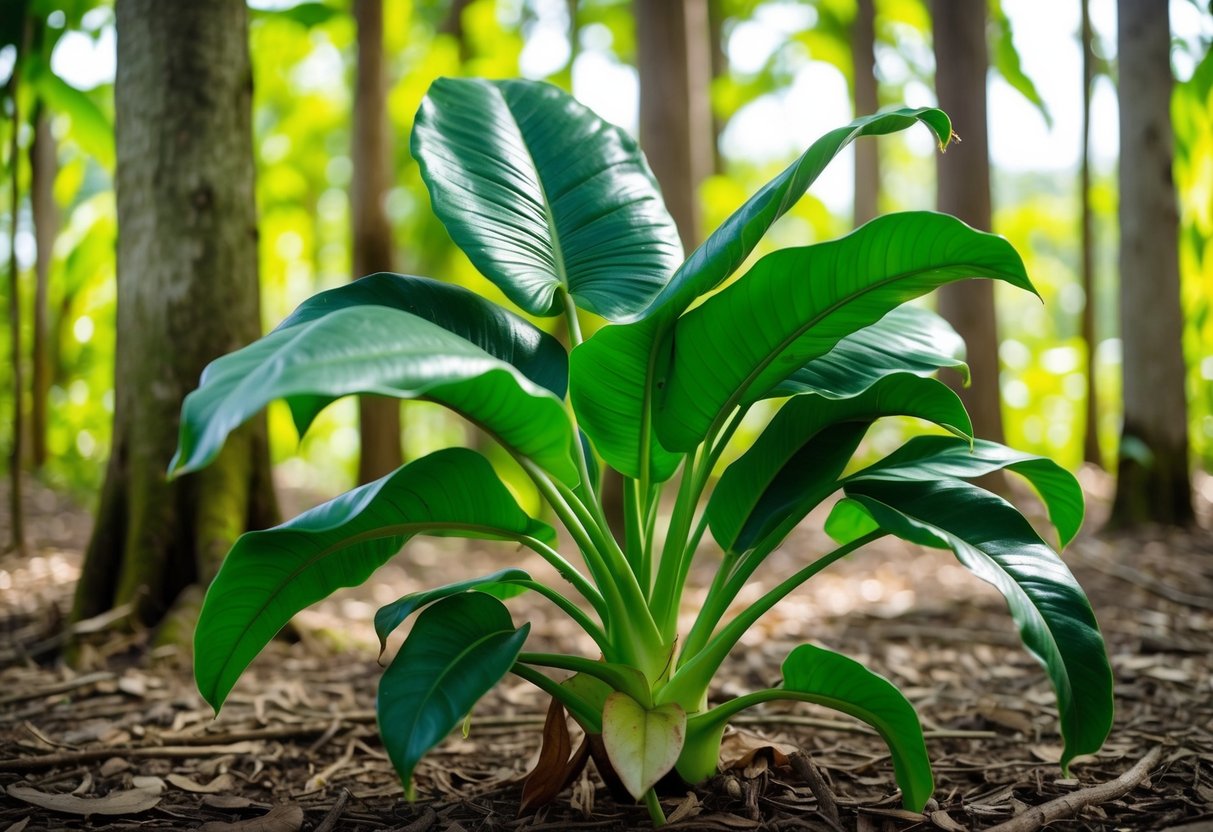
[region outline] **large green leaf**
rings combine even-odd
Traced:
[[[514,587],[512,592],[508,588],[511,581],[530,580],[529,572],[515,568],[507,568],[490,574],[453,583],[432,589],[407,594],[379,609],[374,616],[375,631],[379,641],[381,658],[389,635],[413,613],[438,600],[475,589],[493,588],[498,590],[490,593],[500,599],[503,589],[509,595],[521,594],[527,590],[523,587]]]
[[[865,390],[880,378],[894,373],[909,372],[926,377],[941,369],[957,370],[967,383],[969,375],[963,340],[942,317],[926,309],[905,305],[894,309],[878,321],[844,338],[825,355],[812,359],[765,394],[774,398],[812,392],[836,398],[853,396]]]
[[[909,481],[935,480],[946,478],[976,478],[1006,468],[1026,478],[1040,495],[1057,530],[1063,547],[1071,541],[1081,527],[1084,514],[1084,502],[1081,487],[1071,473],[1050,459],[1017,451],[987,440],[977,440],[971,443],[944,436],[920,436],[912,439],[896,451],[878,462],[852,475],[849,480],[874,479]]]
[[[463,287],[427,278],[389,273],[376,273],[312,296],[280,323],[276,330],[286,329],[310,322],[338,310],[353,306],[376,305],[399,309],[425,319],[469,341],[495,357],[512,365],[534,383],[551,391],[559,398],[565,397],[568,380],[568,355],[559,341],[519,316]]]
[[[641,312],[683,259],[678,233],[660,197],[656,182],[635,141],[554,86],[532,81],[440,78],[433,83],[417,115],[411,144],[436,212],[453,238],[482,273],[499,286],[512,301],[531,314],[550,315],[562,311],[558,290],[568,291],[579,306],[615,321]]]
[[[383,478],[353,490],[274,528],[246,533],[234,544],[207,593],[195,633],[195,678],[202,695],[217,711],[243,670],[294,614],[342,587],[359,585],[398,551],[410,537],[420,533],[509,540],[529,536],[552,541],[556,535],[552,527],[526,516],[484,458],[470,450],[457,448],[435,452],[403,467]]]
[[[389,756],[408,793],[413,771],[420,758],[452,732],[478,700],[508,672],[525,643],[530,625],[515,629],[507,609],[500,601],[485,594],[472,592],[451,596],[425,608],[380,682],[377,703],[380,733]]]
[[[969,277],[990,277],[1033,291],[1019,256],[1006,239],[974,230],[951,216],[929,212],[910,212],[880,217],[841,239],[812,246],[777,251],[761,259],[745,276],[678,320],[674,358],[655,412],[655,426],[663,445],[673,450],[689,450],[702,441],[713,425],[737,405],[756,400],[811,359],[826,354],[842,339],[880,319],[896,306],[944,284]]]
[[[724,471],[707,506],[707,517],[715,539],[727,551],[744,552],[778,528],[789,528],[838,487],[837,480],[869,425],[883,416],[906,415],[931,421],[961,436],[971,437],[972,425],[960,399],[943,383],[904,372],[882,377],[860,394],[839,400],[810,393],[788,400],[752,446]]]
[[[666,450],[645,428],[659,374],[667,372],[673,349],[669,336],[676,319],[700,296],[714,289],[740,267],[773,224],[799,200],[828,164],[843,149],[857,138],[898,132],[920,122],[931,128],[942,150],[952,135],[950,121],[942,111],[925,108],[903,109],[862,117],[821,137],[780,174],[742,205],[688,258],[636,322],[603,328],[572,352],[571,399],[580,423],[608,464],[627,475],[638,478],[643,458],[647,458],[652,480],[661,482],[675,471],[678,457]]]
[[[1019,512],[1002,498],[963,481],[901,482],[863,479],[845,484],[847,496],[864,507],[883,529],[911,541],[925,545],[952,549],[963,565],[1004,594],[1026,649],[1044,665],[1056,692],[1065,747],[1061,761],[1063,771],[1076,755],[1097,752],[1110,730],[1113,714],[1112,675],[1100,630],[1085,595],[1059,556],[1045,544]]]
[[[240,350],[218,359],[205,370],[200,388],[187,396],[183,407],[178,451],[169,470],[178,473],[199,469],[215,457],[228,434],[276,398],[286,399],[302,434],[320,410],[337,396],[367,393],[403,398],[428,398],[464,414],[515,452],[529,457],[569,484],[577,483],[572,429],[561,401],[523,376],[519,370],[455,334],[409,312],[373,305],[344,308],[301,325],[278,330]]]

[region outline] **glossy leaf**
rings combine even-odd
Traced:
[[[994,278],[1033,291],[1019,256],[1006,239],[974,230],[953,217],[929,212],[907,212],[878,218],[839,240],[806,247],[778,251],[761,259],[745,276],[678,320],[675,332],[676,349],[663,394],[658,397],[654,423],[663,445],[673,450],[689,450],[703,440],[712,426],[739,405],[760,398],[811,359],[827,354],[843,338],[879,320],[896,306],[947,283],[970,277]]]
[[[550,315],[562,312],[561,290],[571,294],[578,306],[614,321],[641,312],[682,260],[681,243],[653,176],[634,140],[556,87],[533,81],[440,78],[432,85],[417,115],[411,143],[436,212],[455,241],[483,274],[499,286],[512,301],[531,314]]]
[[[879,525],[862,505],[848,498],[842,498],[834,504],[823,525],[823,529],[838,545],[846,545],[870,533],[879,529]]]
[[[231,549],[206,595],[195,634],[195,678],[203,696],[217,711],[243,670],[294,614],[342,587],[359,585],[398,551],[410,537],[420,533],[509,540],[528,535],[553,541],[554,529],[525,515],[483,456],[464,448],[441,450],[409,464],[379,480],[354,489],[275,528],[245,533]]]
[[[457,594],[480,588],[508,586],[510,581],[521,580],[530,580],[530,574],[523,570],[514,568],[507,568],[491,574],[449,584],[436,588],[408,594],[380,608],[375,614],[374,623],[376,634],[378,638],[381,658],[385,649],[388,636],[414,612],[438,600]],[[516,592],[510,594],[520,594],[526,590],[520,587],[514,587]],[[501,592],[493,592],[494,597],[502,598]]]
[[[438,601],[424,610],[380,682],[377,701],[379,727],[384,746],[405,788],[409,789],[414,768],[423,755],[456,728],[478,700],[508,672],[522,648],[529,631],[529,623],[515,630],[507,608],[499,601],[482,593],[463,593]]]
[[[969,442],[942,436],[921,436],[913,438],[896,451],[878,462],[852,475],[850,479],[876,479],[910,481],[936,480],[946,478],[977,478],[1005,468],[1025,477],[1040,495],[1057,530],[1063,547],[1071,541],[1080,529],[1084,514],[1084,502],[1081,486],[1071,473],[1050,459],[1017,451],[987,440],[976,440],[971,447]]]
[[[638,800],[675,766],[684,743],[687,715],[679,705],[672,703],[648,709],[624,693],[614,692],[607,697],[603,713],[603,740],[612,766],[631,795]]]
[[[942,317],[926,309],[907,305],[895,308],[877,322],[843,338],[827,353],[808,362],[765,394],[769,397],[781,397],[813,392],[838,399],[858,394],[879,379],[895,373],[908,372],[927,377],[943,368],[958,371],[967,384],[969,377],[964,341]]]
[[[673,353],[669,335],[676,319],[700,296],[714,289],[740,267],[776,220],[793,207],[829,163],[842,150],[858,137],[894,133],[921,122],[932,130],[941,148],[950,140],[951,126],[946,114],[933,108],[896,110],[864,117],[819,138],[793,163],[740,207],[688,258],[636,322],[603,328],[573,351],[570,396],[580,424],[608,464],[628,476],[639,478],[643,459],[647,459],[653,482],[667,480],[676,469],[679,457],[662,447],[657,436],[646,436],[645,416],[652,408],[652,396],[664,380]]]
[[[286,398],[301,434],[321,409],[336,397],[365,392],[401,398],[428,398],[462,413],[513,450],[532,459],[569,484],[577,483],[577,470],[572,458],[572,429],[561,401],[523,376],[515,367],[494,357],[467,340],[411,313],[382,306],[359,306],[338,310],[299,326],[280,329],[238,351],[215,360],[204,373],[201,386],[187,397],[183,407],[178,451],[169,469],[176,474],[201,468],[217,455],[228,434],[275,399]]]
[[[707,506],[707,516],[715,539],[727,551],[744,552],[778,527],[791,527],[838,487],[837,480],[869,426],[878,418],[898,415],[911,416],[932,422],[961,436],[971,437],[972,425],[960,399],[942,382],[901,372],[878,379],[865,391],[849,398],[835,399],[809,393],[786,402],[750,448],[724,471]]]
[[[1056,693],[1065,748],[1061,760],[1063,771],[1076,755],[1097,752],[1109,732],[1113,715],[1112,676],[1103,639],[1086,597],[1061,558],[1045,544],[1015,508],[996,495],[957,479],[938,482],[900,482],[865,479],[846,483],[846,494],[869,512],[882,529],[919,544],[952,549],[963,565],[1004,594],[1026,649],[1044,665]]]
[[[388,273],[376,273],[319,293],[306,300],[275,328],[281,330],[307,323],[338,310],[354,306],[374,305],[398,309],[425,319],[465,339],[491,355],[513,366],[534,383],[551,391],[559,398],[565,398],[568,380],[568,354],[558,340],[519,316],[461,286],[416,276]]]

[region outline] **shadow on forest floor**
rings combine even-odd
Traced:
[[[32,557],[0,557],[0,788],[0,830],[120,829],[295,830],[616,830],[649,828],[644,808],[615,802],[593,775],[585,774],[548,807],[517,818],[521,777],[533,765],[547,701],[534,689],[510,676],[474,712],[469,737],[453,736],[424,759],[416,774],[419,800],[407,804],[377,739],[373,711],[378,669],[371,617],[378,605],[419,588],[516,564],[543,575],[546,565],[525,553],[446,540],[418,539],[365,586],[342,592],[298,618],[296,643],[275,643],[249,670],[216,720],[192,687],[185,652],[171,645],[144,652],[148,634],[110,631],[84,636],[81,666],[69,671],[54,659],[55,636],[64,620],[89,524],[88,516],[53,493],[33,487],[29,500]],[[1123,798],[1098,803],[1049,828],[1059,830],[1156,829],[1213,830],[1213,535],[1206,503],[1202,529],[1189,533],[1155,531],[1115,539],[1083,534],[1064,556],[1090,596],[1108,642],[1116,677],[1117,722],[1102,752],[1074,763],[1069,780],[1059,770],[1060,741],[1051,690],[1041,669],[1019,646],[1002,598],[944,554],[885,540],[832,567],[766,617],[727,665],[714,694],[719,699],[777,683],[779,662],[795,644],[809,639],[849,654],[901,686],[923,717],[937,780],[936,798],[923,816],[900,810],[884,743],[857,723],[811,706],[770,706],[750,711],[728,746],[733,767],[701,789],[677,791],[663,802],[677,828],[692,830],[827,830],[810,787],[775,758],[801,747],[825,773],[847,830],[985,829],[1050,799],[1116,778],[1157,746],[1162,759],[1149,778]],[[591,650],[538,598],[512,600],[516,620],[533,619],[536,649]],[[769,585],[826,543],[804,532],[776,552],[756,577]],[[706,586],[714,558],[706,553],[691,586]],[[1102,480],[1088,477],[1094,516],[1100,513]]]

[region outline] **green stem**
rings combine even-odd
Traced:
[[[541,672],[526,665],[516,662],[511,668],[510,672],[535,685],[562,703],[580,724],[590,733],[600,734],[602,730],[600,713],[560,684]]]
[[[663,547],[652,596],[653,615],[659,626],[663,639],[672,644],[676,634],[678,593],[677,581],[681,565],[681,557],[690,527],[694,508],[697,453],[697,449],[685,455],[678,492]]]
[[[669,683],[661,692],[659,702],[677,701],[685,707],[687,702],[696,705],[702,700],[712,676],[743,635],[761,617],[791,592],[825,568],[859,548],[887,533],[882,530],[876,530],[836,549],[798,571],[769,591],[739,614],[712,637],[705,647],[678,669]]]
[[[538,581],[528,580],[509,581],[509,583],[530,589],[545,597],[562,610],[590,636],[609,661],[613,661],[612,649],[604,631],[582,610],[569,599],[554,589]]]
[[[636,481],[629,477],[623,477],[623,496],[625,531],[625,539],[624,554],[643,591],[647,592],[649,581],[648,577],[644,572],[645,565],[643,555],[644,548],[642,522],[642,509],[639,503]]]
[[[570,563],[557,551],[538,539],[530,536],[523,536],[518,539],[520,543],[540,555],[592,605],[600,618],[604,618],[606,614],[606,607],[603,597],[593,585]]]
[[[584,657],[549,653],[524,653],[519,654],[517,661],[530,665],[534,665],[585,674],[601,680],[615,690],[621,691],[648,708],[652,708],[652,698],[645,678],[639,671],[628,666],[610,662],[595,661]]]
[[[644,800],[654,827],[656,828],[665,826],[667,822],[664,812],[654,788],[650,788],[644,795]]]
[[[566,289],[560,289],[567,323],[570,342],[570,347],[575,348],[583,342],[575,300]]]

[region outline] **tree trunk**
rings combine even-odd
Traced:
[[[19,137],[20,133],[19,76],[21,49],[18,49],[9,81],[8,90],[11,107],[11,129],[9,158],[10,172],[9,281],[9,319],[13,393],[13,420],[11,446],[9,458],[11,526],[8,548],[24,554],[26,547],[23,510],[22,477],[23,450],[25,434],[23,396],[24,386],[21,337],[20,275],[16,251],[20,210],[20,156]]]
[[[375,272],[392,270],[392,235],[385,208],[391,162],[386,111],[386,82],[383,51],[383,0],[354,0],[354,13],[357,25],[358,56],[353,121],[353,173],[350,192],[352,204],[353,269],[355,278]],[[396,470],[404,462],[401,447],[401,403],[396,399],[363,396],[359,401],[361,447],[358,472],[358,483],[370,482]]]
[[[1096,351],[1098,343],[1095,330],[1095,311],[1096,307],[1093,253],[1094,249],[1093,218],[1090,197],[1090,119],[1092,88],[1094,79],[1093,33],[1089,13],[1089,0],[1081,0],[1081,38],[1083,78],[1080,178],[1081,254],[1081,283],[1085,299],[1081,319],[1081,336],[1086,346],[1086,398],[1084,412],[1084,434],[1083,455],[1084,461],[1103,467],[1099,444],[1098,429],[1098,406],[1096,376]]]
[[[49,337],[49,285],[54,243],[58,234],[59,218],[53,192],[54,181],[57,173],[57,147],[51,131],[49,118],[44,108],[39,108],[35,121],[34,141],[30,150],[31,174],[31,198],[36,246],[36,283],[33,316],[32,374],[30,440],[33,466],[40,470],[46,461],[47,408],[52,371]]]
[[[962,141],[938,157],[938,210],[956,216],[977,229],[991,229],[991,204],[986,102],[986,83],[988,68],[986,36],[986,4],[969,0],[932,0],[937,93],[940,107],[949,114]],[[971,280],[942,287],[938,292],[939,311],[965,340],[973,382],[967,389],[952,381],[970,414],[977,436],[995,441],[1003,441],[999,379],[998,341],[993,285],[989,280]]]
[[[698,186],[712,169],[711,142],[713,135],[708,87],[711,69],[707,0],[634,0],[640,94],[640,142],[662,190],[665,202],[679,230],[685,248],[690,251],[698,241],[700,217],[697,195]]]
[[[875,15],[874,0],[858,0],[856,14],[852,29],[853,84],[854,113],[857,117],[874,113],[878,108],[878,85],[875,69]],[[880,179],[878,144],[875,140],[855,141],[854,198],[853,223],[856,228],[877,216]]]
[[[711,78],[713,83],[718,79],[725,77],[730,72],[724,32],[725,11],[722,0],[708,0],[708,16]],[[712,173],[719,175],[725,174],[725,159],[721,150],[720,141],[727,122],[718,115],[709,97],[709,106],[711,111],[712,133],[711,147],[712,155]]]
[[[1110,523],[1119,528],[1151,521],[1180,527],[1193,521],[1189,472],[1183,331],[1178,264],[1178,209],[1172,174],[1170,33],[1167,5],[1150,0],[1118,0],[1118,30],[1120,124],[1119,209],[1120,235],[1120,317],[1123,351],[1124,418],[1118,464],[1118,484]]]
[[[167,482],[165,472],[176,445],[180,405],[208,362],[248,343],[260,334],[251,108],[252,80],[247,41],[247,11],[243,0],[215,0],[205,3],[164,3],[157,0],[117,0],[116,9],[118,40],[115,97],[117,153],[116,188],[119,231],[114,443],[94,528],[77,588],[73,617],[79,620],[132,600],[143,623],[158,623],[185,587],[209,582],[232,543],[245,529],[273,523],[277,514],[270,475],[264,418],[235,431],[214,463],[201,472]]]

